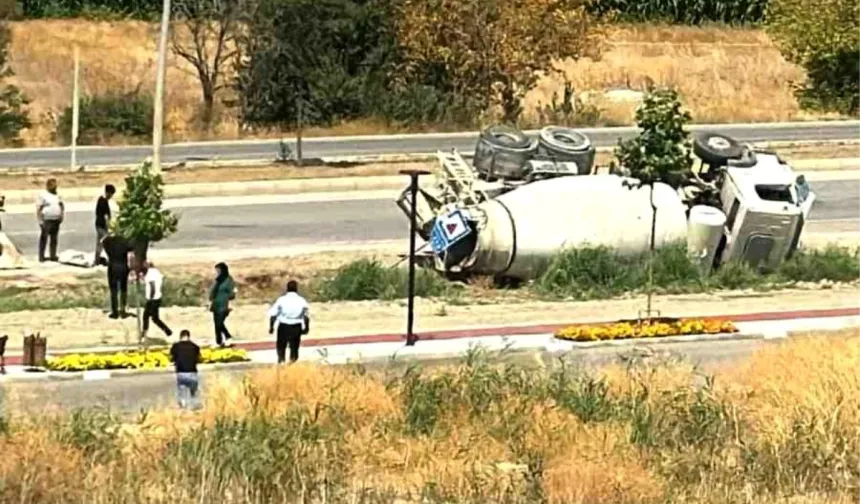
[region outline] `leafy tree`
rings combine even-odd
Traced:
[[[860,0],[770,0],[767,15],[767,28],[787,59],[804,67],[807,72],[807,81],[798,87],[798,95],[803,106],[830,109],[853,115],[860,111],[860,30]]]
[[[296,123],[298,114],[298,102],[302,101],[303,120],[307,124],[325,124],[368,115],[371,102],[384,100],[387,65],[396,48],[390,26],[388,0],[258,0],[243,23],[247,28],[239,41],[240,54],[237,85],[243,121],[250,124],[283,126]]]
[[[651,89],[643,99],[643,104],[636,110],[636,121],[641,133],[636,137],[620,142],[615,152],[617,160],[630,177],[639,181],[630,188],[650,186],[650,197],[652,213],[648,267],[647,309],[649,318],[651,314],[653,287],[653,260],[655,245],[656,223],[656,206],[654,202],[654,184],[663,183],[677,189],[684,185],[690,179],[692,166],[691,145],[688,134],[684,128],[691,118],[690,114],[682,109],[680,98],[674,89]]]
[[[235,44],[242,4],[239,0],[173,0],[174,19],[181,22],[184,29],[171,29],[171,48],[174,53],[189,62],[196,70],[201,87],[203,102],[202,122],[209,129],[212,121],[216,94],[229,84],[224,77],[225,69],[237,54]]]
[[[556,60],[568,58],[576,59],[596,52],[599,27],[587,11],[588,0],[403,0],[398,7],[397,29],[402,51],[401,70],[407,80],[447,88],[453,95],[471,100],[483,111],[494,105],[500,105],[505,122],[514,122],[520,116],[522,97],[537,84],[541,73],[554,71]]]
[[[164,193],[162,177],[151,170],[151,163],[145,162],[136,172],[125,179],[125,186],[122,196],[118,202],[118,214],[112,225],[117,233],[133,245],[135,254],[135,268],[139,270],[147,255],[148,248],[151,243],[161,241],[177,231],[178,217],[168,210],[162,208]]]
[[[25,110],[30,101],[15,85],[5,85],[0,90],[0,142],[11,145],[20,145],[21,141],[19,137],[21,130],[28,128],[32,125]],[[9,47],[11,40],[11,33],[4,20],[0,25],[0,80],[14,75],[9,63]]]

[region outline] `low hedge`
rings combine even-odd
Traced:
[[[168,349],[163,348],[144,351],[126,351],[109,354],[81,353],[65,355],[47,360],[47,370],[56,371],[74,372],[96,370],[129,369],[151,369],[166,368],[172,365]],[[201,364],[208,364],[238,362],[246,362],[250,360],[245,350],[229,348],[211,348],[207,347],[201,349]]]
[[[621,322],[613,324],[593,325],[579,325],[569,326],[556,331],[555,338],[574,341],[599,341],[662,337],[701,334],[715,334],[734,333],[738,330],[731,321],[723,320],[680,319],[676,320],[663,320],[632,322]]]

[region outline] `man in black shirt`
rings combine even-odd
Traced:
[[[111,310],[110,317],[115,319],[125,315],[127,303],[127,290],[129,273],[128,256],[132,249],[129,243],[120,236],[113,233],[111,233],[102,239],[102,244],[108,257],[107,278],[110,291]],[[118,308],[118,293],[120,298],[121,308],[121,312]]]
[[[107,232],[111,217],[111,212],[109,204],[109,200],[112,198],[116,191],[114,185],[108,184],[105,187],[105,193],[98,198],[95,210],[95,225],[97,237],[95,255],[93,266],[95,267],[101,263],[102,241],[107,234]]]
[[[190,333],[187,329],[183,329],[180,333],[180,341],[173,344],[170,350],[171,359],[174,363],[176,371],[177,381],[177,390],[180,408],[185,408],[189,406],[196,408],[198,407],[198,399],[199,379],[197,369],[197,364],[200,358],[200,347],[190,340]],[[190,401],[186,400],[186,390],[190,397]]]

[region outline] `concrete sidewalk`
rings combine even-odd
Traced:
[[[860,326],[860,308],[845,309],[752,313],[727,317],[702,317],[706,319],[730,319],[736,323],[739,332],[731,334],[692,335],[656,338],[589,342],[575,342],[556,339],[553,334],[560,326],[532,326],[488,328],[477,330],[445,331],[420,335],[420,339],[413,347],[405,346],[401,335],[388,334],[330,339],[312,340],[302,344],[301,361],[332,365],[355,364],[379,364],[394,358],[398,360],[437,360],[457,358],[476,346],[492,351],[530,351],[560,354],[604,347],[640,347],[655,344],[712,342],[758,339],[783,339],[794,333],[812,331],[836,331]],[[105,370],[81,372],[29,372],[20,365],[20,358],[11,358],[7,367],[7,373],[0,381],[17,381],[38,379],[59,380],[102,380],[117,376],[154,372],[173,373],[171,367],[154,370]],[[202,366],[202,370],[244,366],[249,368],[275,364],[277,359],[271,340],[241,343],[235,346],[248,351],[251,362]],[[114,351],[119,349],[93,348],[92,352]]]

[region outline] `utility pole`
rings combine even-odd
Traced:
[[[163,101],[168,33],[171,10],[171,0],[163,0],[163,9],[158,54],[156,85],[154,101],[153,134],[153,145],[152,168],[155,173],[160,173],[161,169],[161,155],[163,123],[163,112],[164,108]]]
[[[297,145],[297,164],[300,168],[302,165],[302,140],[303,118],[303,102],[304,100],[300,97],[297,102]]]
[[[408,295],[407,322],[406,346],[414,346],[417,339],[414,334],[413,330],[414,326],[414,293],[415,271],[416,235],[418,176],[430,174],[429,171],[421,170],[403,170],[399,173],[410,176],[410,241],[409,258],[408,281]]]
[[[77,140],[79,132],[79,47],[76,43],[74,47],[74,71],[73,94],[73,111],[71,137],[71,158],[70,167],[72,171],[76,171],[77,165],[76,152]]]

